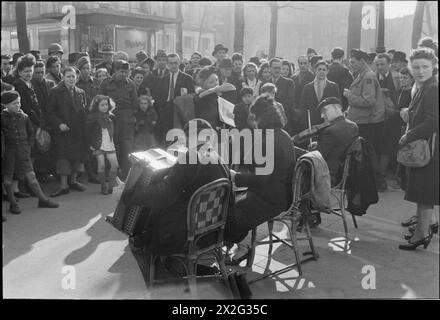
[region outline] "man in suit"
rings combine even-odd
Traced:
[[[161,79],[162,79],[169,74],[169,70],[167,68],[167,55],[165,51],[163,50],[158,50],[156,56],[154,56],[154,57],[156,64],[156,69],[152,71],[153,76],[154,76],[160,80]]]
[[[295,130],[295,125],[298,121],[296,109],[295,98],[295,86],[293,80],[281,76],[281,68],[282,64],[281,60],[277,58],[274,58],[270,60],[269,64],[272,75],[272,83],[277,87],[277,91],[275,96],[275,100],[283,105],[287,118],[287,124],[285,130],[292,136]]]
[[[237,89],[235,90],[222,93],[222,98],[230,102],[235,105],[239,102],[239,93],[242,88],[242,80],[236,76],[233,75],[233,64],[231,58],[222,59],[218,65],[218,70],[219,70],[217,74],[219,79],[219,84],[221,85],[225,83],[229,83],[233,85]]]
[[[328,80],[334,82],[338,85],[341,92],[345,89],[348,89],[353,81],[353,77],[348,68],[342,64],[344,57],[344,49],[337,47],[331,51],[332,62],[329,67],[329,71],[327,76]],[[342,101],[343,112],[348,108],[348,103],[346,98],[342,97],[341,101]]]
[[[219,65],[221,61],[227,57],[228,48],[227,48],[221,44],[217,44],[214,48],[213,53],[212,51],[212,56],[215,57],[216,60],[213,65],[217,68],[219,68]]]
[[[105,68],[108,72],[111,77],[115,72],[116,72],[113,59],[114,55],[113,45],[109,44],[104,45],[101,52],[103,59],[103,61],[95,66],[96,71],[97,70],[103,68]]]
[[[316,75],[314,80],[306,85],[305,86],[301,95],[300,109],[302,122],[302,130],[308,127],[308,110],[310,113],[311,126],[322,123],[322,121],[318,106],[321,101],[329,97],[335,97],[340,99],[340,92],[337,84],[328,80],[327,78],[328,70],[328,64],[323,59],[315,64],[315,73]]]
[[[342,103],[338,98],[330,97],[325,99],[317,106],[323,120],[331,124],[319,132],[317,143],[317,150],[321,153],[329,168],[332,186],[336,185],[340,180],[339,171],[340,165],[343,160],[344,153],[350,145],[358,136],[358,126],[352,121],[345,119],[342,109]]]
[[[169,73],[160,80],[160,84],[157,90],[159,99],[158,108],[157,112],[159,116],[156,134],[158,140],[160,144],[164,145],[168,130],[172,129],[174,125],[174,111],[175,107],[174,102],[175,97],[193,93],[195,92],[194,82],[191,76],[179,70],[180,58],[178,54],[174,53],[170,53],[167,57],[167,65]]]
[[[2,80],[10,74],[12,67],[11,63],[10,63],[12,59],[10,55],[8,54],[2,54],[1,57],[1,78]]]
[[[294,76],[293,79],[295,87],[295,105],[298,106],[300,105],[301,97],[302,92],[305,85],[313,81],[315,76],[314,75],[309,69],[310,68],[310,64],[308,59],[307,56],[301,56],[298,58],[299,72],[299,73]]]

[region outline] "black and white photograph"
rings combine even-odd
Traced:
[[[1,18],[2,296],[4,300],[139,300],[169,304],[153,306],[159,319],[259,316],[275,320],[282,311],[271,304],[280,301],[288,311],[290,300],[439,300],[439,124],[438,1],[1,1]]]

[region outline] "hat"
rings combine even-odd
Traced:
[[[350,52],[350,57],[353,57],[358,60],[363,59],[366,61],[370,60],[369,59],[369,54],[366,54],[368,53],[364,51],[359,49],[352,49]],[[375,56],[375,53],[374,54]],[[374,57],[373,58],[374,60]]]
[[[393,55],[393,59],[391,60],[396,61],[394,60],[399,61],[407,63],[409,61],[406,58],[406,54],[404,52],[400,51],[396,51]]]
[[[64,52],[61,45],[57,43],[53,43],[49,45],[48,50],[48,54],[50,55],[52,53],[58,53],[56,52],[64,53]]]
[[[338,104],[338,105],[342,106],[342,104],[341,100],[336,97],[329,97],[320,102],[318,106],[318,110],[321,111],[321,109],[327,106],[328,105],[334,104]]]
[[[138,51],[135,55],[136,59],[136,60],[140,62],[148,58],[148,57],[147,53],[143,50]]]
[[[201,58],[202,58],[202,54],[198,51],[194,51],[191,56],[196,55],[197,55]]]
[[[101,49],[100,53],[109,53],[113,54],[115,53],[113,47],[113,45],[111,44],[106,44],[102,46],[102,51]]]
[[[115,70],[128,70],[130,69],[130,65],[127,61],[123,60],[117,60],[115,63]]]
[[[233,68],[232,60],[229,58],[224,58],[226,59],[221,60],[218,66],[218,68]]]
[[[18,53],[14,53],[13,58],[12,56],[12,61],[10,61],[10,64],[15,65],[20,57],[24,56],[24,54],[19,52]]]
[[[5,92],[1,93],[1,103],[5,105],[10,103],[14,101],[21,96],[19,94],[17,91],[3,91]]]
[[[83,56],[78,59],[76,63],[76,66],[80,71],[82,67],[88,63],[89,64],[90,64],[90,60],[88,56]]]
[[[258,57],[256,56],[252,57],[249,59],[249,62],[251,62],[257,65],[258,66],[260,65],[260,61]]]
[[[310,48],[308,48],[306,52],[307,56],[308,55],[312,53],[317,54],[317,53],[314,49]]]
[[[40,53],[40,51],[38,50],[32,50],[28,52],[34,56],[36,60],[42,60]]]
[[[68,61],[70,65],[72,65],[76,64],[76,63],[78,59],[78,52],[72,52],[74,53],[69,53],[68,57]]]
[[[139,66],[141,66],[146,63],[149,65],[150,70],[153,70],[155,62],[154,61],[154,60],[148,57],[146,58],[139,63]]]
[[[215,55],[218,51],[223,50],[227,53],[228,52],[228,48],[225,47],[221,44],[217,44],[214,48],[214,50],[212,54],[212,56],[216,56]]]
[[[8,54],[2,54],[1,57],[1,59],[6,59],[11,60],[12,59],[10,55]]]
[[[333,49],[331,53],[332,58],[336,59],[340,59],[344,57],[344,50],[342,48],[338,47],[337,47]]]
[[[206,66],[210,66],[212,64],[211,60],[207,59],[209,58],[203,57],[202,57],[199,62],[199,64],[201,67]]]
[[[159,58],[160,57],[165,57],[166,59],[167,55],[166,52],[164,50],[160,49],[157,52],[157,53],[154,57],[155,60]]]

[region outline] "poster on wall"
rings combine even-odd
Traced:
[[[115,50],[121,51],[125,51],[129,55],[130,59],[135,59],[135,55],[139,50],[143,50],[148,51],[148,31],[144,30],[140,30],[129,28],[116,28],[116,46]]]

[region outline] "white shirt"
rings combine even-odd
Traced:
[[[325,87],[326,87],[326,81],[327,79],[322,80],[318,80],[315,76],[314,83],[314,87],[316,95],[318,99],[318,101],[321,101]],[[318,82],[321,86],[321,90],[322,90],[321,94],[321,98],[319,95],[318,88]]]
[[[177,73],[174,73],[174,74],[170,72],[170,76],[169,91],[168,101],[171,101],[172,99],[170,95],[171,82],[173,79],[174,85],[174,96],[176,95],[175,93],[176,87],[176,83],[179,71],[175,72]]]
[[[102,141],[100,149],[102,151],[115,151],[115,147],[113,142],[110,138],[110,136],[107,128],[101,128],[102,130]]]

